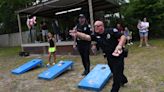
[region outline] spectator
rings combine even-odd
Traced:
[[[147,47],[151,45],[148,44],[148,33],[149,29],[148,31],[149,25],[149,21],[148,23],[146,18],[145,17],[143,22],[139,20],[138,23],[137,27],[139,30],[140,39],[140,43],[139,47],[143,47],[142,46],[144,40],[145,44]]]
[[[124,30],[125,30],[124,33],[125,37],[126,35],[127,45],[132,45],[133,44],[132,41],[132,32],[130,31],[129,30],[126,26]]]
[[[44,43],[45,41],[46,43],[48,32],[48,27],[46,23],[47,22],[41,22],[42,37]]]
[[[54,35],[56,39],[55,38],[56,42],[60,42],[61,41],[60,36],[60,29],[58,23],[58,21],[57,20],[53,20],[52,23],[52,28],[55,35]]]
[[[119,32],[124,33],[124,29],[120,23],[118,23],[116,27],[118,31]]]
[[[47,39],[49,43],[48,54],[48,62],[47,66],[52,65],[54,65],[56,62],[56,46],[55,39],[53,34],[49,32],[48,35],[48,39]],[[51,62],[51,58],[52,54],[54,59],[53,62],[52,64]]]

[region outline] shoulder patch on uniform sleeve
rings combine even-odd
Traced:
[[[85,28],[82,30],[86,31],[87,29],[87,27],[83,27]]]
[[[117,32],[119,31],[115,28],[114,27],[113,32]]]
[[[91,28],[91,26],[92,25],[88,24],[88,27]]]
[[[107,34],[106,39],[110,39],[111,35],[109,34]]]

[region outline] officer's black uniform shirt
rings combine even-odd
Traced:
[[[81,32],[86,34],[91,35],[91,31],[89,25],[85,23],[84,25],[77,24],[76,28],[78,32]],[[78,45],[79,44],[90,44],[92,42],[90,41],[83,40],[79,38],[78,38],[76,40]]]
[[[96,41],[98,45],[102,48],[103,52],[107,54],[107,53],[110,54],[114,52],[116,46],[118,45],[119,41],[118,40],[123,34],[120,33],[120,32],[112,30],[114,29],[112,28],[108,29],[106,29],[103,34],[100,34],[96,33],[92,35],[91,34],[91,39],[94,41]]]

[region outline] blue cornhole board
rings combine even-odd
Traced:
[[[22,65],[17,68],[12,70],[11,72],[12,74],[16,74],[17,75],[22,74],[35,67],[39,65],[42,65],[42,59],[34,59]]]
[[[47,70],[38,75],[39,80],[40,79],[51,80],[55,78],[68,69],[69,67],[72,68],[73,64],[73,62],[71,61],[60,61],[60,62],[51,67]]]
[[[96,65],[92,71],[84,78],[82,79],[78,85],[79,88],[87,89],[89,90],[100,91],[105,85],[108,81],[112,74],[110,69],[108,65],[104,64],[100,64]]]

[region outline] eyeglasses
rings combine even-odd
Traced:
[[[98,27],[102,26],[104,25],[95,25],[93,26]]]

